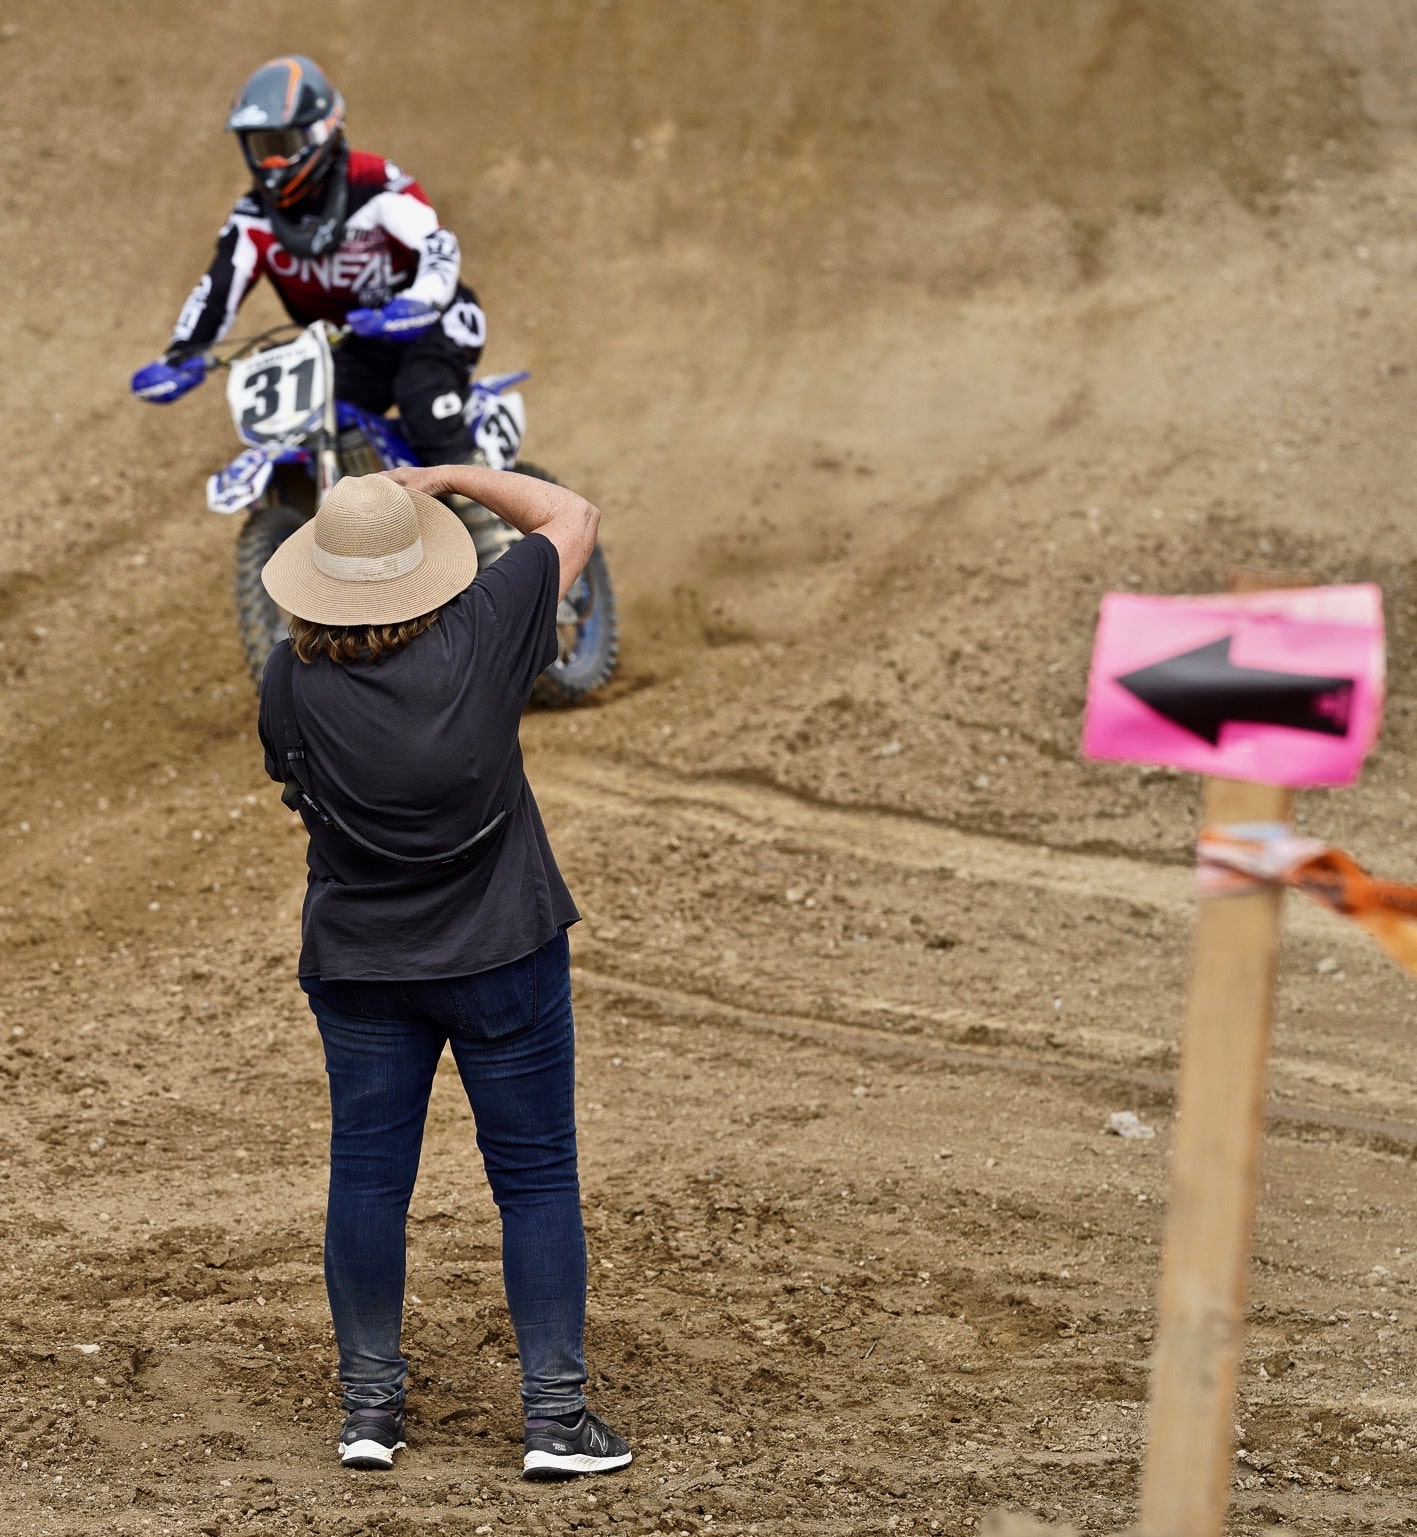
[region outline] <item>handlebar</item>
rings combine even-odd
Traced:
[[[310,328],[297,322],[286,321],[251,337],[228,340],[199,355],[209,370],[224,369],[258,349],[264,343],[276,343],[280,339],[288,340]],[[352,333],[352,328],[347,325],[337,326],[325,321],[325,336],[332,349]]]

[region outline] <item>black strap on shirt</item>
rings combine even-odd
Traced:
[[[447,853],[424,856],[405,855],[380,847],[356,832],[333,810],[317,799],[312,790],[305,747],[295,710],[293,648],[287,645],[276,649],[271,658],[277,722],[281,734],[280,756],[283,763],[285,783],[282,800],[292,811],[309,810],[323,823],[337,831],[363,851],[397,864],[415,867],[429,867],[451,864],[478,852],[507,819],[508,810],[504,809],[469,839]]]

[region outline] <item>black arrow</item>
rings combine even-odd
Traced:
[[[1338,737],[1347,736],[1354,685],[1352,678],[1312,676],[1252,669],[1234,665],[1229,658],[1233,635],[1121,676],[1114,680],[1153,710],[1214,746],[1218,744],[1221,727],[1228,722],[1260,723]]]

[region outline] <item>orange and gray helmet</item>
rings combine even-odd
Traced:
[[[309,194],[324,177],[341,145],[345,101],[312,59],[293,54],[268,61],[251,74],[235,100],[225,127],[238,135],[245,158],[262,193],[279,208],[288,208]]]

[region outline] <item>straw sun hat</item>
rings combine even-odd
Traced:
[[[457,516],[443,504],[419,491],[406,489],[382,474],[342,478],[333,487],[313,517],[280,545],[261,571],[264,588],[281,609],[313,623],[334,626],[390,625],[412,619],[444,604],[470,585],[478,570],[473,540]]]

